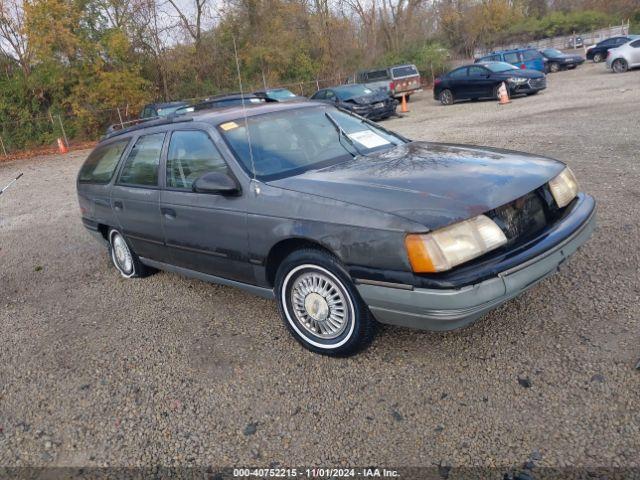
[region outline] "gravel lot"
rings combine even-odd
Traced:
[[[278,317],[275,303],[229,288],[162,273],[143,280],[124,280],[111,266],[104,248],[90,238],[81,224],[75,194],[75,175],[87,151],[0,164],[0,184],[21,170],[25,176],[0,199],[0,465],[63,465],[67,466],[166,465],[267,466],[275,461],[284,466],[389,465],[518,466],[531,459],[538,466],[640,466],[640,371],[633,369],[640,356],[640,180],[638,140],[640,133],[640,70],[620,75],[608,74],[602,65],[585,64],[581,69],[549,75],[549,88],[537,96],[517,99],[505,107],[491,101],[439,106],[427,91],[410,99],[410,114],[384,123],[411,138],[506,147],[553,156],[569,163],[584,188],[599,200],[599,225],[592,240],[555,276],[466,329],[444,334],[383,327],[372,347],[355,358],[334,360],[307,352],[291,339]]]

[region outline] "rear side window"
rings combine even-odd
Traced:
[[[449,73],[449,77],[455,78],[459,78],[467,76],[467,67],[463,67]]]
[[[634,48],[639,48],[640,46],[640,40],[636,40],[629,45]]]
[[[392,73],[394,78],[410,76],[414,75],[418,75],[418,72],[415,66],[411,65],[405,65],[407,66],[396,67],[392,69]]]
[[[508,63],[517,63],[519,62],[519,58],[518,53],[514,53],[505,53],[504,56],[504,61]]]
[[[79,175],[79,181],[83,182],[102,183],[108,183],[111,179],[117,165],[130,139],[126,138],[103,146],[98,146],[89,156],[81,168]]]
[[[469,68],[469,76],[483,76],[488,74],[491,73],[484,68],[479,66],[472,66],[470,67]]]
[[[366,76],[368,81],[372,81],[385,80],[389,78],[389,76],[387,70],[378,70],[374,71],[366,72]]]
[[[227,171],[227,165],[207,133],[203,131],[176,131],[172,134],[167,157],[167,187],[191,190],[194,181],[203,174],[216,171]]]
[[[119,183],[122,184],[142,186],[157,186],[159,161],[162,149],[165,134],[164,132],[139,137],[134,146],[131,150],[126,160],[119,178]]]
[[[523,52],[522,53],[522,54],[524,61],[528,61],[538,59],[542,56],[541,55],[540,53],[534,50],[527,50]]]

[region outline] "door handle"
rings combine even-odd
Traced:
[[[114,201],[114,209],[117,210],[122,210],[123,208],[123,203],[120,201]]]
[[[167,218],[172,219],[176,218],[176,213],[174,209],[168,208],[163,207],[162,209],[161,207],[161,213]]]

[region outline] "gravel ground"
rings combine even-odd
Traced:
[[[104,248],[90,238],[80,223],[74,184],[76,173],[87,151],[0,164],[0,180],[24,170],[24,177],[0,199],[0,465],[232,465],[397,465],[510,466],[533,460],[537,466],[640,466],[640,372],[633,368],[640,355],[640,230],[640,173],[638,165],[640,70],[621,75],[607,74],[603,66],[588,64],[575,71],[549,75],[549,89],[534,97],[520,98],[500,108],[494,100],[440,107],[427,91],[411,98],[409,115],[384,124],[414,138],[505,147],[554,156],[570,164],[584,188],[599,200],[599,225],[592,240],[556,275],[462,331],[434,334],[384,326],[370,349],[354,358],[334,360],[304,351],[288,334],[277,315],[276,304],[233,289],[162,273],[143,280],[124,280],[110,265]]]

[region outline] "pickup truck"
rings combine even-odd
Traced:
[[[408,64],[384,68],[372,69],[360,71],[355,75],[355,83],[363,84],[372,90],[381,90],[385,91],[392,97],[400,99],[404,94],[408,102],[412,93],[422,90],[422,84],[420,75],[415,65]]]

